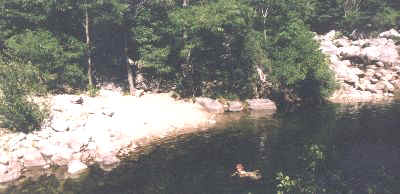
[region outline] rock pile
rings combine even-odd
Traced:
[[[332,31],[324,35],[315,36],[320,43],[321,51],[330,57],[330,68],[336,73],[336,79],[340,85],[340,89],[336,91],[332,98],[333,101],[367,101],[387,98],[392,97],[395,90],[400,89],[400,49],[398,39],[400,39],[400,33],[393,29],[389,31],[381,33],[378,38],[366,39],[362,39],[353,41],[344,36],[338,36],[340,33]]]
[[[42,129],[29,134],[19,133],[8,133],[0,136],[0,183],[8,182],[17,179],[22,176],[28,176],[26,172],[34,168],[44,169],[54,166],[66,166],[64,175],[68,177],[84,171],[89,164],[98,163],[104,170],[109,170],[116,166],[122,156],[134,151],[136,147],[148,143],[153,138],[161,138],[171,134],[184,133],[183,129],[194,128],[202,129],[215,121],[209,119],[213,116],[198,105],[175,100],[167,95],[160,94],[154,95],[149,94],[140,98],[129,96],[122,96],[120,92],[100,91],[100,96],[94,98],[86,96],[60,95],[50,97],[49,101],[51,116]]]

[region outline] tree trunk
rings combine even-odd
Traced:
[[[189,7],[189,0],[183,0],[183,3],[182,5],[185,9],[188,5]]]
[[[126,65],[128,80],[129,85],[130,95],[134,96],[136,91],[135,85],[134,82],[134,74],[131,66],[134,65],[136,65],[136,63],[129,58],[128,51],[127,38],[126,31],[124,34],[124,54],[126,58],[126,62],[125,60]]]
[[[92,63],[91,48],[90,32],[88,8],[86,6],[85,11],[85,24],[86,42],[87,46],[88,62],[88,73],[87,71],[88,76],[89,88],[93,87],[94,83],[93,82],[93,77],[92,73],[93,65]]]
[[[183,79],[183,84],[185,88],[185,91],[190,92],[186,94],[189,95],[194,95],[194,88],[193,77],[192,72],[193,74],[193,68],[190,63],[191,51],[192,50],[189,50],[182,64],[181,64]],[[184,29],[182,35],[183,42],[183,46],[184,48],[188,38],[188,34],[186,30],[186,29]],[[182,5],[182,6],[184,9],[188,7],[189,5],[189,0],[183,0]]]

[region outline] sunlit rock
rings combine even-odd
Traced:
[[[400,33],[394,29],[390,29],[390,30],[383,32],[379,34],[379,37],[386,38],[400,38]]]
[[[248,105],[248,109],[253,110],[271,110],[275,111],[277,109],[276,105],[272,100],[268,99],[250,99],[246,100],[246,102]]]
[[[63,166],[68,164],[72,158],[73,151],[71,149],[63,147],[58,147],[57,150],[51,158],[51,161],[55,163],[55,164],[59,166]]]
[[[228,107],[230,107],[227,109],[231,112],[238,112],[243,110],[244,108],[243,104],[241,102],[237,101],[229,101],[228,103]]]
[[[29,168],[30,167],[34,167],[43,166],[47,164],[46,160],[43,157],[40,152],[36,149],[26,149],[23,158],[23,164],[24,166]]]
[[[208,111],[214,113],[222,113],[224,112],[224,108],[223,104],[219,102],[216,100],[209,98],[203,97],[199,97],[197,98],[196,99],[196,103],[200,104],[201,105]]]
[[[6,171],[5,169],[1,170],[4,172],[2,173],[0,173],[0,183],[3,183],[12,181],[18,179],[21,175],[21,170],[22,168],[20,164],[16,161],[13,161],[8,164]]]
[[[87,169],[87,165],[78,160],[73,160],[68,163],[68,168],[67,172],[70,174],[77,174],[81,173],[85,170]]]
[[[0,164],[4,164],[4,165],[8,164],[9,160],[10,162],[10,157],[8,152],[2,151],[0,151]]]
[[[357,46],[350,46],[346,47],[343,47],[339,48],[339,52],[342,59],[343,59],[360,58],[361,54],[361,48]]]

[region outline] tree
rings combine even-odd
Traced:
[[[27,133],[33,130],[40,128],[42,122],[47,116],[47,111],[44,107],[40,107],[32,101],[32,94],[36,95],[45,92],[45,90],[40,83],[42,82],[39,68],[26,61],[22,61],[13,56],[2,53],[0,57],[0,123],[2,126],[10,129]]]

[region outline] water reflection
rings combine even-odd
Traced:
[[[5,193],[88,193],[104,194],[119,193],[168,194],[205,193],[210,194],[263,193],[395,193],[400,190],[400,142],[398,138],[400,134],[400,102],[389,105],[361,105],[356,108],[349,106],[327,105],[323,107],[286,114],[271,116],[240,115],[240,119],[208,131],[170,139],[142,149],[140,153],[123,162],[120,167],[110,172],[105,172],[96,167],[91,168],[89,173],[79,179],[60,180],[53,176],[40,177],[38,181],[28,181],[22,185],[11,187]],[[246,180],[231,176],[237,163],[241,163],[248,169],[259,170],[263,178],[259,180]],[[239,115],[229,115],[235,118]]]

